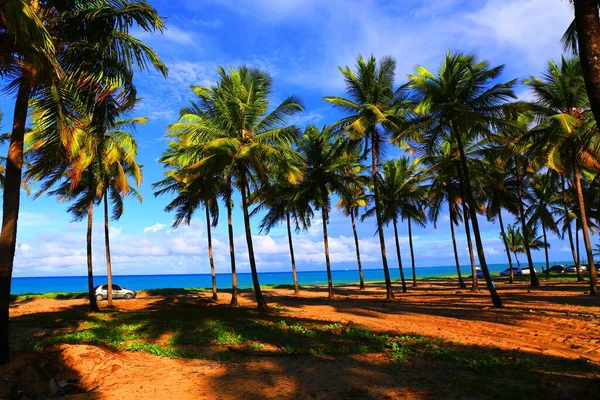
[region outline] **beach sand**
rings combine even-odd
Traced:
[[[283,355],[265,354],[228,362],[160,357],[143,352],[113,351],[103,347],[81,344],[59,344],[38,352],[17,351],[14,361],[7,366],[0,366],[0,396],[13,396],[17,386],[39,394],[48,391],[48,375],[79,379],[79,387],[94,390],[71,398],[143,399],[318,398],[449,398],[460,397],[485,398],[488,386],[511,385],[504,376],[493,382],[481,380],[480,386],[456,392],[456,386],[466,381],[477,382],[477,371],[455,371],[451,362],[415,357],[403,364],[391,366],[389,356],[384,353],[335,356]],[[589,390],[600,390],[600,299],[584,295],[588,283],[566,282],[550,282],[535,290],[524,283],[499,282],[497,286],[505,304],[503,309],[493,309],[487,292],[474,293],[458,289],[452,280],[421,281],[406,294],[396,292],[396,301],[386,301],[383,284],[371,284],[362,292],[356,285],[336,286],[334,299],[326,299],[326,287],[305,288],[299,297],[294,297],[290,289],[266,289],[265,294],[269,305],[285,308],[291,316],[302,320],[338,322],[344,326],[359,325],[392,336],[417,334],[453,343],[471,351],[482,351],[502,357],[533,357],[543,366],[545,360],[564,362],[564,374],[534,366],[532,388],[543,398],[593,397]],[[14,337],[34,336],[55,328],[51,326],[41,326],[31,329],[20,325],[19,318],[54,312],[59,319],[62,311],[86,306],[86,300],[35,299],[12,303],[11,310]],[[208,301],[210,292],[189,296],[144,296],[128,301],[116,301],[115,306],[124,312],[163,308],[184,309],[191,313],[202,313],[205,306],[216,307]],[[241,307],[252,307],[252,293],[244,292],[240,298]],[[231,295],[222,292],[218,304],[228,304]],[[575,368],[583,362],[589,365],[589,370]],[[42,374],[36,366],[42,364]]]

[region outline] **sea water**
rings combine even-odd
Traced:
[[[113,276],[113,282],[127,288],[138,290],[168,288],[211,288],[211,274],[187,274],[185,275],[123,275]],[[56,277],[13,277],[11,290],[13,294],[64,292],[87,292],[87,276],[58,276]],[[259,272],[259,280],[262,285],[270,285],[293,284],[292,276],[291,272]],[[326,271],[302,271],[297,273],[299,285],[327,285]],[[448,266],[444,267],[416,267],[417,278],[432,277],[438,277],[456,275],[456,267]],[[332,270],[333,284],[340,284],[357,283],[359,279],[358,270]],[[364,281],[384,281],[383,269],[363,269]],[[252,279],[250,273],[237,273],[238,288],[252,288]],[[217,274],[217,287],[223,289],[231,288],[231,274]],[[507,268],[508,264],[490,264],[489,269],[493,275]],[[94,276],[94,285],[106,284],[106,276]],[[391,267],[390,271],[391,279],[399,280],[399,269]],[[461,272],[465,278],[470,276],[470,266],[461,266]],[[412,269],[404,268],[405,279],[412,279]],[[536,270],[541,271],[545,263],[534,263]]]

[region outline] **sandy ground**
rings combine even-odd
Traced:
[[[360,292],[357,286],[336,287],[336,299],[327,300],[325,288],[304,289],[299,297],[294,297],[290,290],[265,290],[267,301],[292,310],[303,318],[359,324],[378,332],[394,335],[413,333],[442,339],[477,349],[494,351],[501,355],[527,353],[542,359],[562,359],[566,364],[584,361],[599,369],[591,375],[557,379],[555,384],[540,392],[540,398],[565,398],[573,395],[573,387],[581,386],[581,395],[595,398],[588,390],[596,384],[600,395],[600,299],[584,295],[586,283],[545,283],[541,288],[531,289],[524,283],[511,285],[501,282],[498,287],[505,303],[505,309],[492,309],[486,292],[474,293],[456,288],[453,281],[422,281],[417,288],[410,287],[407,294],[397,293],[395,301],[384,301],[385,293],[381,285],[373,285]],[[82,345],[61,345],[45,352],[41,361],[38,353],[18,352],[12,364],[0,368],[0,377],[21,375],[21,385],[32,388],[41,384],[32,371],[32,363],[40,363],[61,376],[78,378],[82,387],[94,389],[92,393],[71,398],[133,399],[329,398],[455,398],[453,386],[470,377],[454,374],[449,365],[416,359],[396,369],[391,369],[389,358],[383,354],[374,354],[337,357],[260,357],[234,362],[170,359],[144,353],[112,352],[98,347]],[[11,317],[35,313],[50,313],[85,304],[85,300],[37,300],[15,303],[11,308]],[[133,300],[116,302],[116,306],[124,310],[143,309],[165,299],[160,297],[141,297]],[[241,300],[242,306],[252,306],[252,294],[244,293]],[[230,294],[220,294],[220,303],[229,303]],[[472,397],[481,397],[485,390],[480,388]]]

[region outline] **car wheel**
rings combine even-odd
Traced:
[[[128,300],[132,299],[132,297],[133,297],[131,293],[126,293],[124,296],[125,299]]]
[[[96,300],[98,301],[102,301],[103,299],[103,295],[99,294],[96,295]]]

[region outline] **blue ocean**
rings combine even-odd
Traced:
[[[131,289],[138,290],[168,288],[206,288],[211,287],[211,274],[189,274],[187,275],[119,275],[113,277],[113,282]],[[64,276],[62,277],[13,277],[11,293],[16,294],[62,292],[87,292],[87,276]],[[259,281],[264,285],[293,284],[291,272],[259,272]],[[299,285],[327,285],[326,271],[303,271],[298,273]],[[416,277],[438,277],[452,275],[456,275],[456,267],[452,266],[445,267],[416,267]],[[359,279],[358,270],[332,270],[332,277],[334,284],[358,283]],[[384,277],[382,269],[363,269],[364,281],[383,281]],[[251,273],[238,273],[238,288],[248,288],[252,287]],[[231,288],[231,274],[217,274],[217,283],[219,288],[224,289]],[[508,264],[491,264],[489,267],[492,274],[497,273],[507,268]],[[99,275],[94,277],[94,285],[106,283],[106,276]],[[392,279],[400,279],[398,268],[391,267],[390,272]],[[461,266],[461,271],[464,277],[470,276],[470,266]],[[410,268],[404,268],[405,278],[412,279],[412,272]],[[534,263],[536,270],[541,271],[544,263]]]

